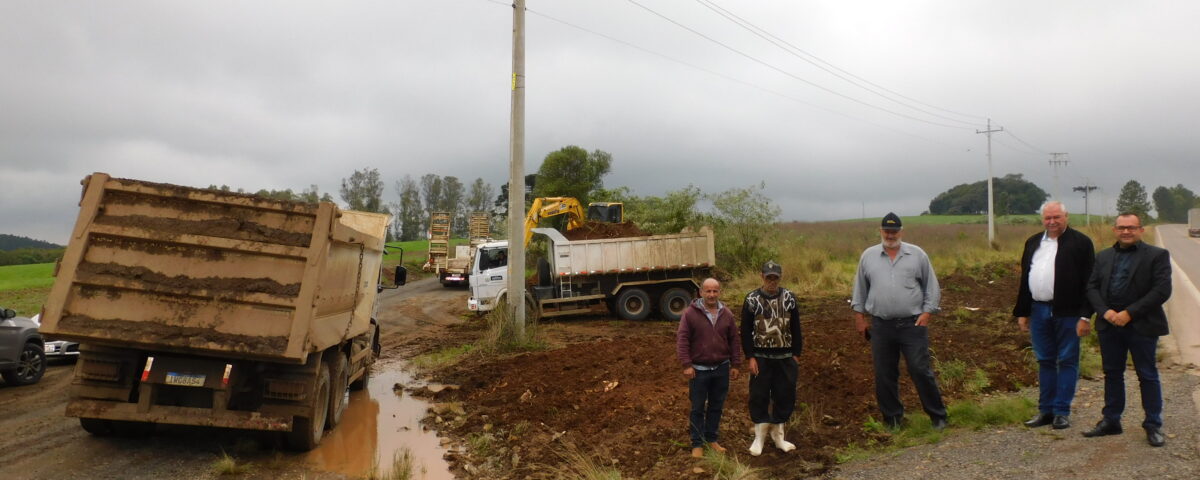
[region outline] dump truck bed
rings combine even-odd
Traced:
[[[711,229],[704,227],[698,232],[621,238],[580,240],[570,241],[555,229],[539,228],[532,231],[548,236],[552,241],[551,267],[554,276],[566,276],[642,272],[709,267],[715,265],[714,241]]]
[[[94,344],[297,363],[304,362],[308,353],[321,350],[369,329],[388,216],[379,214],[339,210],[335,205],[279,201],[248,195],[113,178],[99,172],[85,178],[79,216],[42,316],[42,332],[61,338]]]

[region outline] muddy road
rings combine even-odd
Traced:
[[[395,383],[411,386],[424,385],[402,370],[402,359],[415,348],[436,343],[449,325],[464,323],[453,313],[465,310],[465,289],[445,289],[432,278],[411,283],[397,290],[385,290],[381,295],[379,318],[383,326],[383,354],[376,366],[368,390],[353,393],[344,423],[328,435],[316,451],[300,454],[284,451],[275,435],[260,432],[160,425],[150,438],[96,438],[82,430],[77,419],[63,416],[74,367],[72,362],[52,362],[39,384],[14,388],[0,382],[0,479],[97,478],[129,479],[148,478],[216,478],[221,475],[213,463],[226,454],[248,469],[240,478],[363,478],[377,464],[380,471],[390,470],[392,453],[403,447],[410,449],[417,458],[418,478],[437,479],[452,478],[444,461],[436,434],[421,427],[418,420],[425,415],[426,403],[410,395],[391,392]]]

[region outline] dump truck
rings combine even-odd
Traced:
[[[96,436],[146,434],[157,424],[193,425],[282,432],[286,447],[302,452],[316,447],[325,431],[337,426],[347,406],[349,391],[365,388],[380,347],[380,331],[375,316],[388,215],[341,210],[332,203],[308,204],[214,190],[206,190],[117,178],[99,172],[84,178],[79,215],[41,315],[42,333],[82,343],[65,415],[78,418],[83,429]],[[404,284],[407,271],[395,268],[395,285]]]
[[[1193,208],[1188,211],[1188,217],[1189,221],[1188,226],[1188,235],[1191,237],[1200,237],[1200,208]]]
[[[711,228],[703,227],[701,231],[639,237],[569,240],[557,229],[536,228],[531,231],[549,238],[548,256],[538,259],[537,285],[531,288],[532,295],[525,302],[537,310],[529,313],[536,319],[575,314],[611,312],[626,320],[644,320],[654,312],[667,321],[678,321],[690,302],[698,296],[699,286],[697,280],[710,275],[715,263],[714,240]],[[507,297],[507,241],[482,243],[472,266],[468,310],[487,312]]]
[[[439,271],[439,280],[445,288],[456,285],[460,286],[469,284],[469,270],[478,246],[491,240],[489,216],[486,212],[475,212],[470,215],[468,222],[468,231],[469,239],[467,245],[458,245],[454,247],[455,256],[445,259],[444,268]],[[431,251],[433,246],[431,242]]]

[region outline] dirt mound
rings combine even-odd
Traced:
[[[620,223],[608,223],[592,221],[585,221],[581,227],[565,232],[564,235],[568,240],[579,240],[604,239],[634,237],[649,236],[651,234],[638,228],[633,222],[628,221]]]
[[[597,321],[559,322],[548,329],[554,338],[575,342],[562,348],[501,359],[472,357],[438,375],[440,380],[463,386],[437,399],[462,402],[468,414],[442,432],[461,439],[488,437],[493,441],[485,453],[474,450],[451,460],[464,478],[536,478],[548,472],[546,465],[560,465],[565,446],[572,444],[599,464],[619,469],[626,478],[669,479],[693,477],[694,461],[687,457],[687,384],[674,357],[674,324],[609,322],[605,335],[596,335]],[[862,426],[868,416],[877,417],[870,346],[850,328],[850,314],[845,298],[806,299],[802,305],[805,348],[801,360],[796,411],[787,435],[800,448],[789,455],[768,447],[760,458],[747,455],[752,426],[747,414],[747,375],[732,382],[726,404],[721,443],[743,462],[764,470],[768,478],[796,478],[819,474],[834,466],[836,451],[852,443],[887,442],[887,435],[867,433]],[[1008,314],[1018,278],[1003,268],[944,277],[943,314],[935,318],[930,337],[937,362],[961,362],[986,374],[990,383],[983,391],[1007,390],[1036,383],[1036,375],[1025,355],[1028,337],[1017,329]],[[907,373],[902,375],[902,396],[909,413],[921,415],[920,404]],[[967,396],[965,382],[943,381],[943,392],[950,401]]]

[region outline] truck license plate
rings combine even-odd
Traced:
[[[205,380],[205,375],[199,374],[190,374],[184,373],[168,372],[165,379],[165,383],[171,385],[198,387],[203,387]]]

